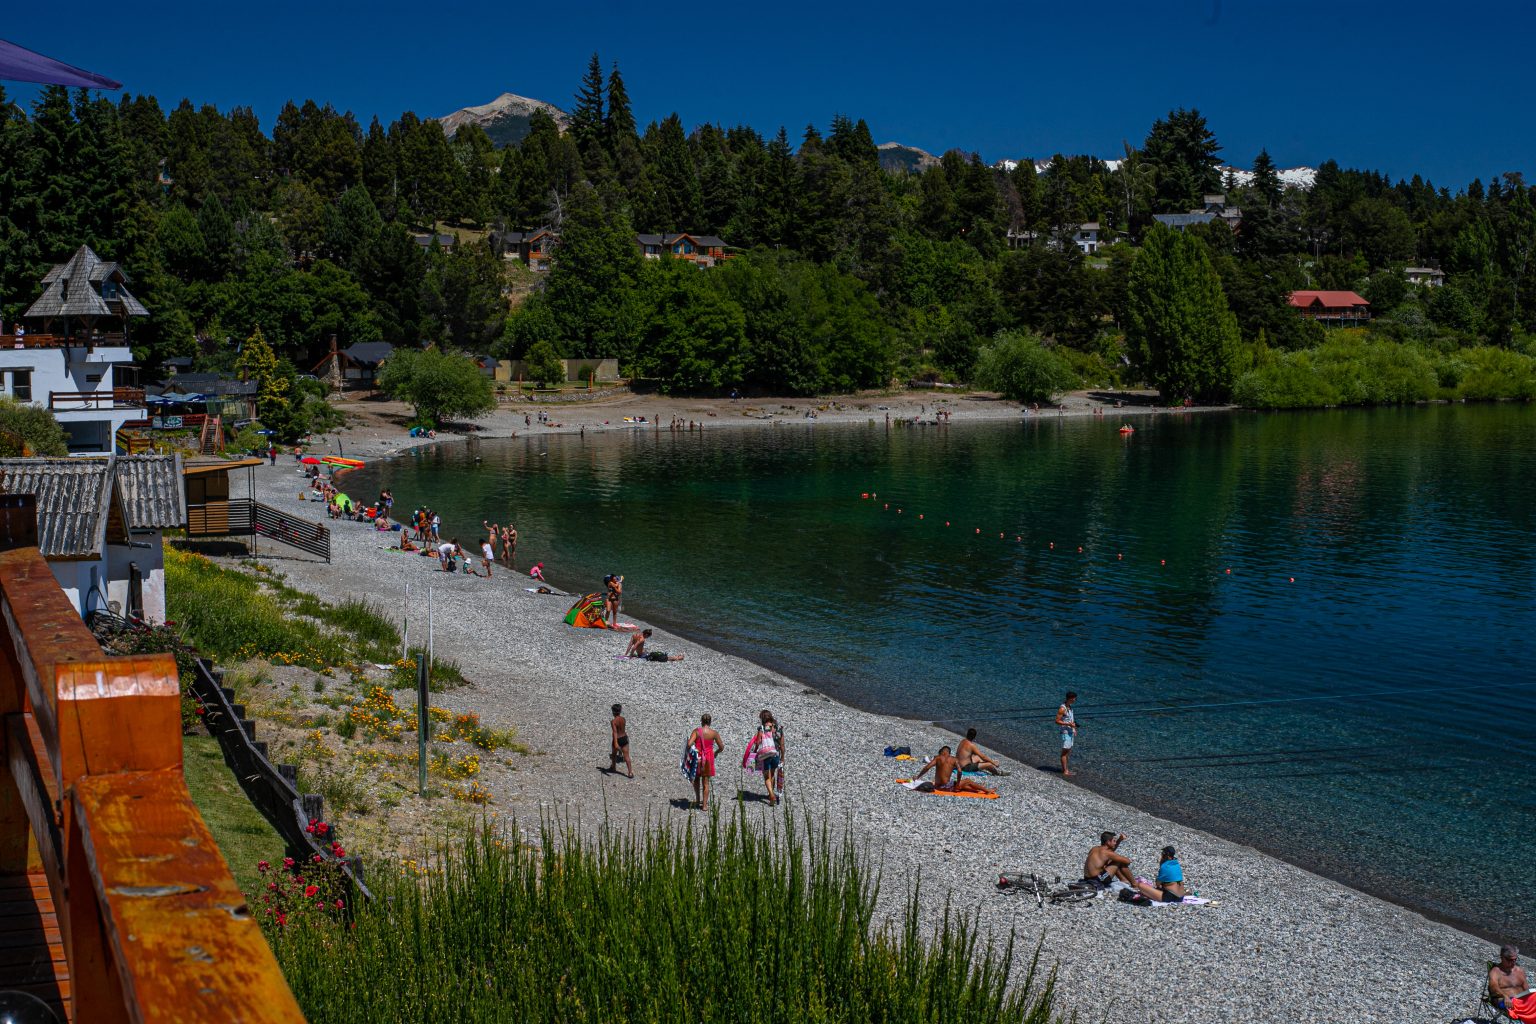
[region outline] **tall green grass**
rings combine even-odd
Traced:
[[[351,598],[333,606],[280,582],[221,567],[199,554],[168,547],[165,553],[166,568],[167,616],[202,654],[215,659],[274,658],[317,667],[343,665],[357,659],[388,662],[397,658],[401,641],[397,628],[377,605],[370,600]]]
[[[268,928],[274,950],[305,1013],[314,1024],[368,1020],[399,1022],[695,1022],[949,1024],[1045,1024],[1053,1020],[1053,977],[1041,977],[1037,957],[1018,978],[1011,935],[1001,948],[981,941],[970,918],[950,913],[925,934],[914,889],[899,924],[876,922],[877,880],[847,834],[834,841],[825,828],[801,837],[792,821],[782,834],[757,832],[739,814],[695,830],[664,827],[635,833],[606,828],[586,843],[570,828],[545,825],[538,852],[510,845],[488,827],[440,846],[424,876],[416,867],[370,881],[376,900],[355,910],[354,927],[315,914]]]

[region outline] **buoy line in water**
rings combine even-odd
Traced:
[[[1079,705],[1075,710],[1094,719],[1199,711],[1208,711],[1265,705],[1368,699],[1392,696],[1412,696],[1488,690],[1530,688],[1536,685],[1536,681],[1485,683],[1469,685],[1406,688],[1348,693],[1194,703],[1117,702],[1099,706],[1104,710],[1095,710],[1093,705]],[[1041,706],[959,717],[933,720],[940,725],[959,722],[1002,721],[1054,715],[1056,707]]]

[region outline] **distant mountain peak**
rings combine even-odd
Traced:
[[[488,103],[466,107],[438,119],[447,135],[451,138],[461,126],[473,123],[482,128],[497,146],[515,145],[528,135],[530,117],[538,110],[548,113],[564,131],[570,118],[563,110],[544,101],[505,92]]]
[[[904,171],[910,173],[918,173],[940,163],[939,159],[927,151],[893,141],[877,145],[880,167],[889,172]]]

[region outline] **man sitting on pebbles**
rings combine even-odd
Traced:
[[[646,652],[645,647],[646,642],[652,635],[653,631],[647,628],[631,636],[625,653],[625,657],[661,662],[683,661],[685,656],[681,654],[671,654],[661,651]]]
[[[931,790],[958,793],[991,794],[992,790],[963,777],[958,759],[952,755],[950,747],[946,745],[923,768],[914,778],[920,779],[932,768],[935,772],[935,781],[931,786]]]
[[[1162,887],[1139,881],[1130,869],[1130,858],[1117,852],[1126,835],[1103,832],[1100,843],[1089,851],[1083,868],[1083,880],[1102,890],[1108,890],[1118,896],[1121,892],[1130,891],[1159,902],[1181,902],[1185,894],[1183,875],[1173,847],[1164,847],[1158,879]]]

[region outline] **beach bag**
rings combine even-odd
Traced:
[[[697,779],[699,767],[699,751],[689,736],[680,764],[680,770],[685,779],[691,783]]]

